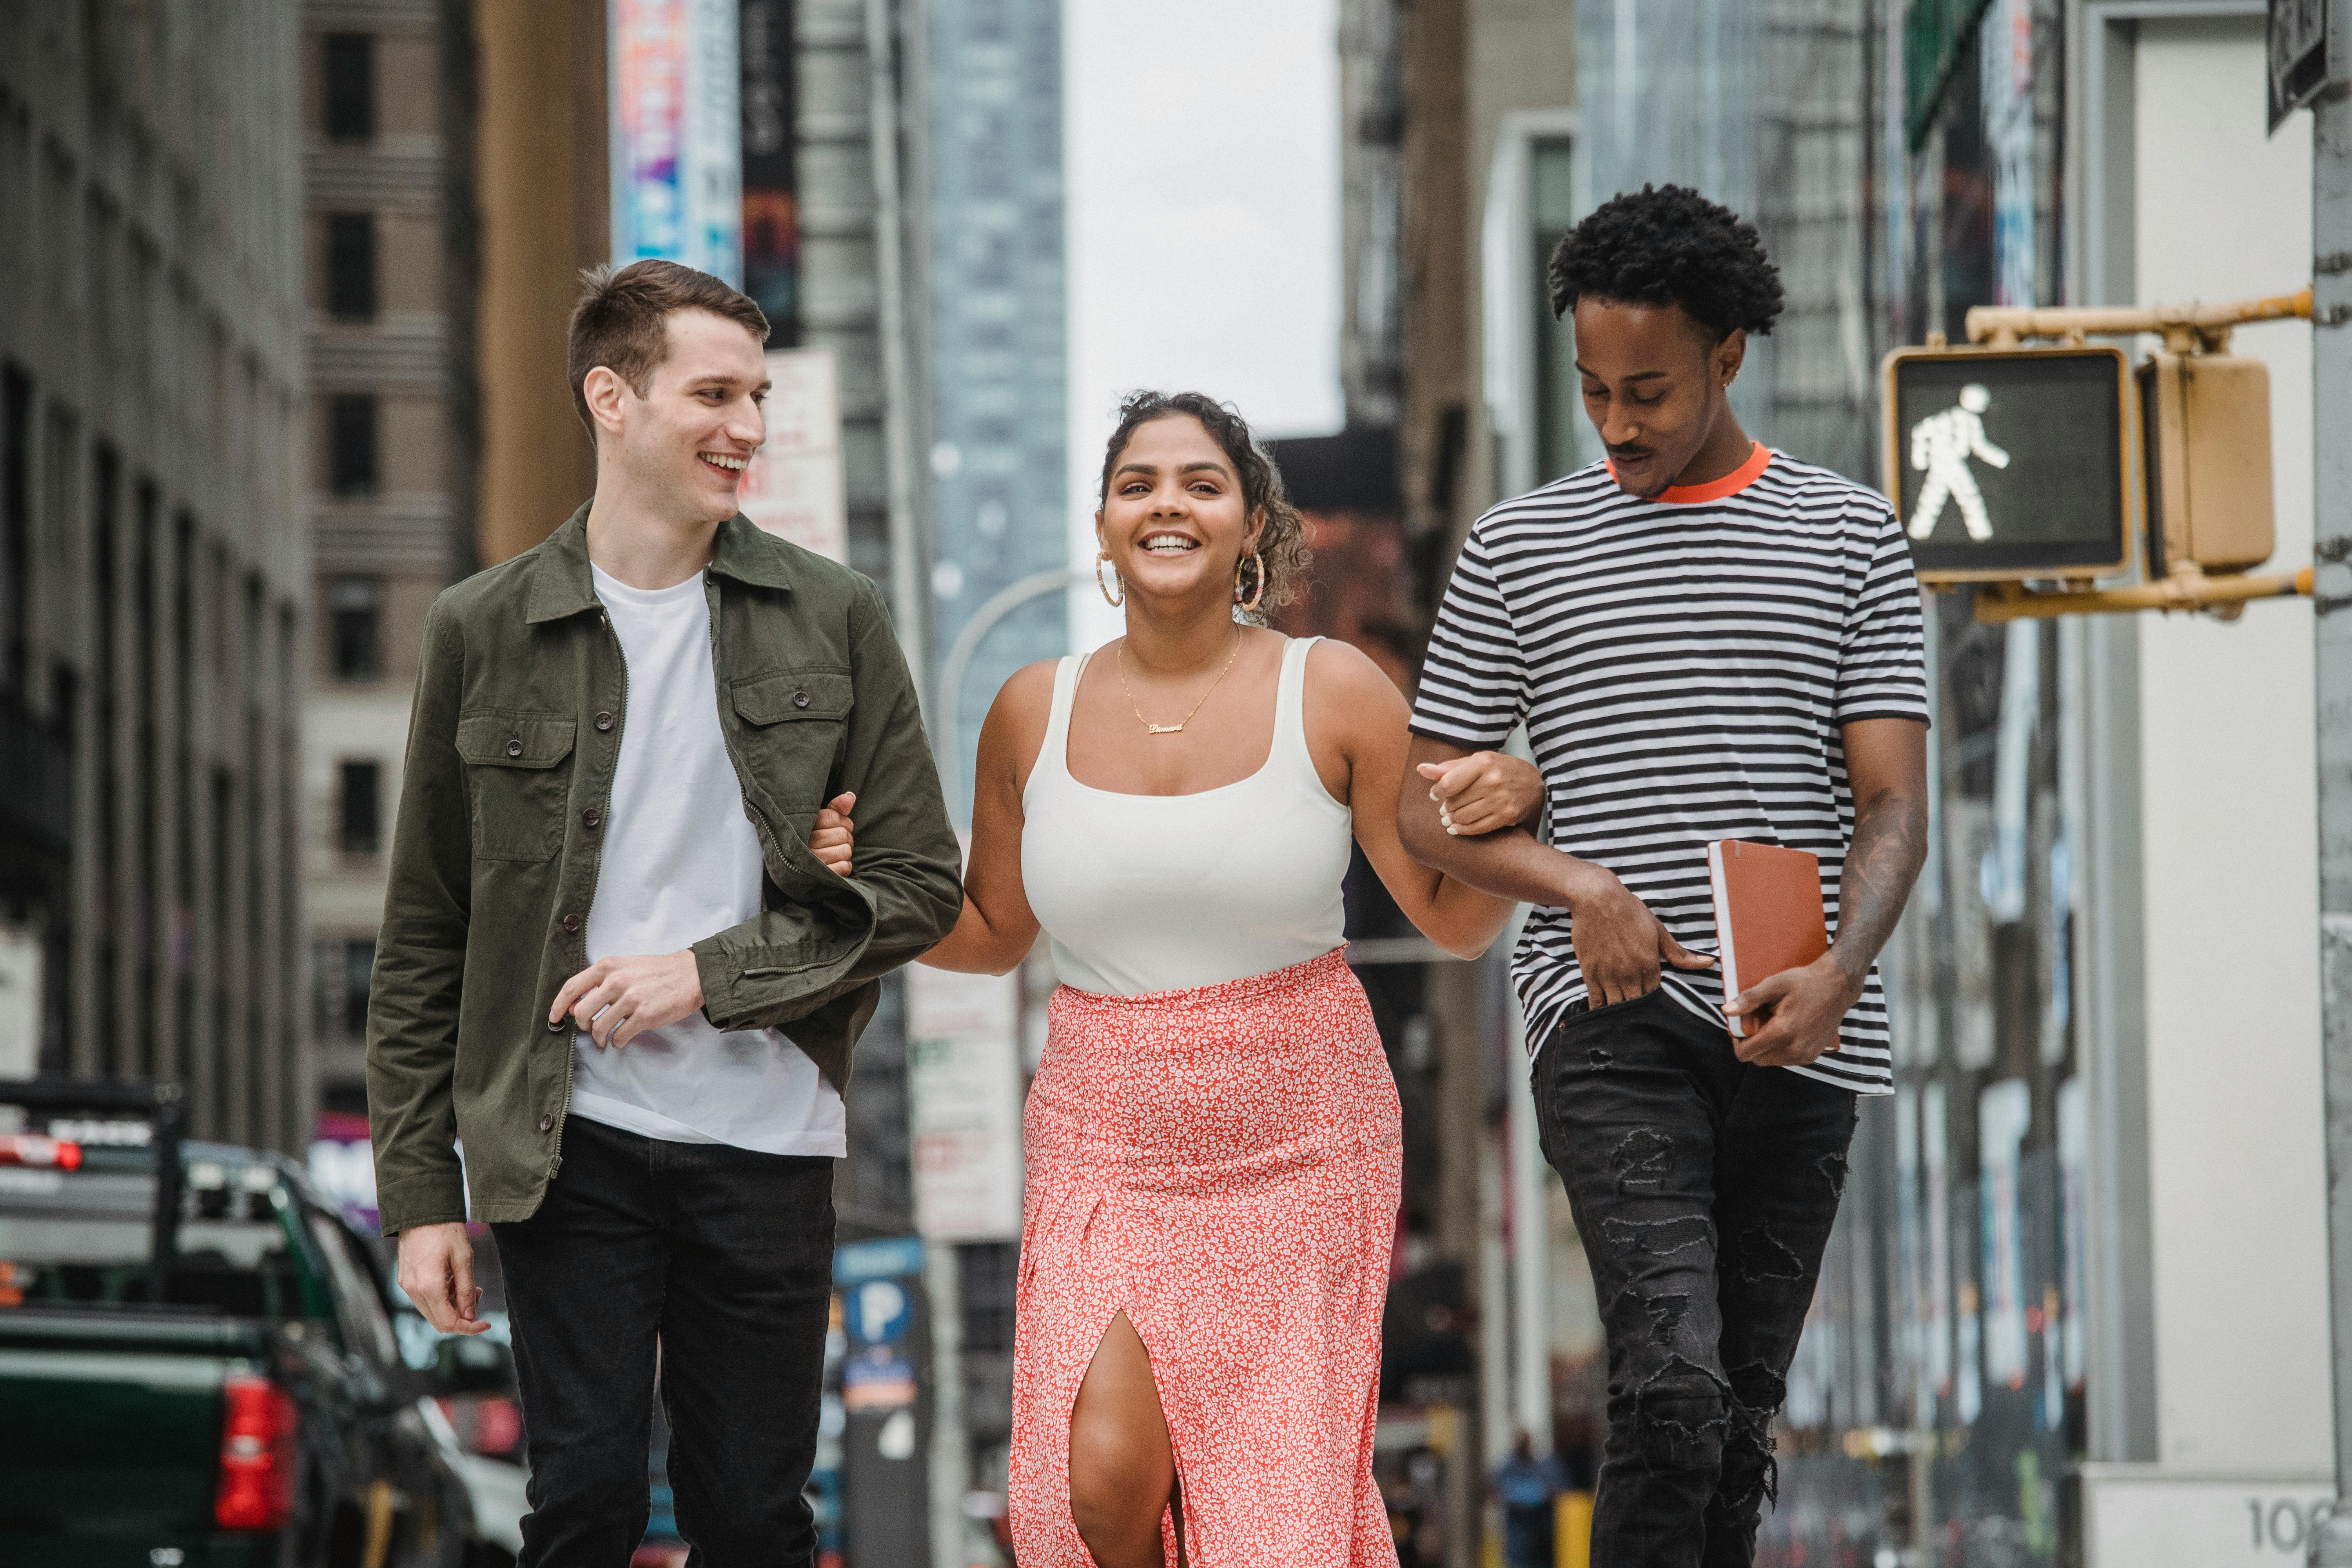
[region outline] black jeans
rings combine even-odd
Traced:
[[[530,1477],[520,1568],[625,1568],[647,1525],[652,1402],[657,1374],[672,1436],[667,1464],[678,1526],[696,1568],[803,1567],[814,1560],[814,1521],[803,1493],[815,1453],[834,1247],[833,1161],[655,1140],[573,1116],[564,1128],[562,1165],[530,1219],[493,1226],[503,1268],[526,1427]]]
[[[1596,1492],[1591,1560],[1596,1568],[1741,1568],[1751,1563],[1761,1505],[1776,1488],[1771,1431],[1843,1185],[1858,1102],[1851,1091],[1778,1068],[1747,1066],[1735,1058],[1730,1035],[1659,990],[1593,1011],[1579,1003],[1542,1047],[1532,1073],[1543,1152],[1563,1179],[1594,1280],[1609,1350],[1609,1432]]]

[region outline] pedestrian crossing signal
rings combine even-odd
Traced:
[[[1907,531],[1916,572],[1926,582],[2086,578],[2120,573],[2128,563],[2129,369],[2124,352],[2111,346],[2023,349],[1900,349],[1885,361],[1888,488]]]
[[[2143,429],[2144,571],[2151,581],[2187,566],[2216,574],[2245,572],[2270,560],[2275,543],[2267,366],[2260,360],[2217,353],[2178,354],[2163,351],[2149,355],[2136,371]]]

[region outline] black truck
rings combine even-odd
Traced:
[[[420,1338],[388,1289],[383,1254],[319,1199],[299,1166],[278,1155],[180,1139],[178,1094],[172,1086],[36,1082],[0,1084],[0,1563],[14,1568],[491,1568],[509,1563],[521,1469],[466,1450],[449,1414],[511,1393],[511,1355],[492,1341]]]

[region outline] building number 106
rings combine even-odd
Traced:
[[[2266,1546],[2279,1552],[2298,1552],[2322,1521],[2332,1511],[2333,1502],[2324,1498],[2305,1503],[2291,1499],[2266,1500],[2251,1497],[2246,1500],[2254,1550],[2259,1551]]]

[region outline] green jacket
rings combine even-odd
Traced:
[[[545,1021],[561,985],[588,963],[584,936],[600,867],[600,836],[628,713],[623,653],[593,590],[583,507],[539,547],[444,592],[428,616],[369,1006],[367,1058],[371,1124],[383,1232],[468,1217],[498,1223],[529,1217],[560,1164],[573,1062],[572,1027]],[[739,515],[719,528],[707,585],[721,730],[763,852],[763,913],[694,944],[707,1017],[719,1030],[780,1027],[838,1088],[846,1087],[853,1045],[875,1010],[880,975],[914,959],[949,933],[961,910],[960,854],[919,717],[916,691],[877,591],[865,576],[767,535]],[[820,805],[844,789],[857,793],[856,876],[836,876],[805,847]]]

